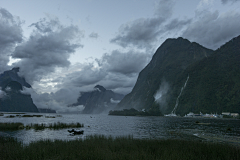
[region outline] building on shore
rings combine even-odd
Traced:
[[[239,115],[239,113],[231,113],[229,114],[233,117],[238,117]]]

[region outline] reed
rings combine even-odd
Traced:
[[[0,130],[17,130],[26,128],[27,129],[44,130],[46,128],[57,130],[59,129],[70,128],[79,128],[84,127],[84,125],[80,123],[76,122],[78,123],[63,123],[59,122],[47,125],[43,123],[39,124],[32,124],[24,126],[24,124],[20,123],[16,122],[18,123],[0,123]]]
[[[48,124],[50,125],[46,128],[54,129],[58,129],[71,128],[79,128],[84,127],[84,125],[77,122],[78,123],[70,123],[70,124],[58,122],[53,124]]]
[[[57,118],[54,116],[47,116],[46,114],[45,118]]]
[[[22,117],[42,117],[44,115],[22,115]]]
[[[126,159],[133,160],[140,159],[138,160],[153,159],[197,159],[195,160],[202,159],[206,160],[211,159],[239,159],[240,155],[240,148],[223,144],[208,143],[204,142],[195,141],[173,140],[146,140],[134,139],[131,136],[127,137],[119,137],[115,138],[111,137],[107,137],[100,135],[89,136],[83,140],[66,141],[58,140],[52,141],[48,140],[44,140],[33,142],[26,146],[24,146],[16,140],[11,138],[4,138],[0,137],[0,153],[1,159],[67,159],[114,159]]]
[[[0,131],[3,130],[15,130],[24,129],[24,124],[22,123],[0,123]]]
[[[22,117],[42,117],[44,115],[24,115],[16,114],[16,116],[14,115],[5,116],[5,118],[9,118]]]
[[[8,115],[10,116],[6,116],[3,118],[14,118],[16,116],[12,115]]]
[[[45,130],[43,129],[47,128],[45,124],[41,123],[42,124],[31,124],[30,127],[36,130]]]

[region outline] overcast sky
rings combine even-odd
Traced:
[[[68,101],[62,102],[65,104],[76,101],[79,91],[91,90],[97,83],[116,92],[126,94],[131,91],[136,81],[139,72],[148,64],[157,48],[168,38],[172,38],[183,37],[196,42],[208,48],[216,49],[226,42],[240,34],[240,0],[67,0],[23,0],[19,1],[9,0],[0,0],[0,73],[15,66],[20,66],[20,73],[32,86],[35,92],[46,100],[46,96],[49,100],[52,98],[59,102],[59,98],[68,97]],[[41,98],[37,97],[40,103]]]

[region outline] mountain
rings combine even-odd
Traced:
[[[80,105],[84,105],[85,107],[82,113],[86,114],[95,113],[100,113],[106,110],[114,109],[112,108],[116,106],[116,105],[124,96],[124,95],[116,93],[113,92],[113,91],[105,89],[104,87],[100,85],[96,85],[94,88],[94,90],[89,92],[81,92],[81,96],[78,99],[77,103],[70,105],[71,107]]]
[[[234,112],[240,113],[240,35],[239,37],[234,38],[218,49],[210,56],[190,66],[176,79],[176,83],[174,85],[173,92],[176,94],[172,96],[172,101],[177,98],[177,93],[179,94],[181,88],[185,82],[187,77],[189,76],[189,79],[185,88],[179,100],[179,104],[176,110],[176,114],[184,115],[190,111],[197,113],[201,112],[204,113],[211,113]],[[172,110],[173,104],[169,105]]]
[[[177,94],[171,89],[173,88],[177,78],[191,65],[197,62],[210,56],[214,52],[194,42],[191,43],[188,39],[179,38],[175,39],[167,39],[157,50],[149,64],[141,71],[139,75],[136,83],[131,93],[125,96],[121,102],[117,106],[117,108],[130,108],[152,110],[157,110],[160,108],[161,112],[164,113],[169,111],[171,107],[167,107],[174,102],[176,102],[176,98],[173,102],[171,95]],[[160,99],[160,103],[155,103],[157,99]],[[156,99],[154,97],[158,96]]]
[[[13,81],[15,81],[19,83],[23,86],[28,87],[26,88],[31,88],[31,85],[27,83],[23,77],[18,76],[18,74],[16,73],[18,73],[20,69],[21,68],[17,67],[13,68],[13,69],[9,71],[5,71],[4,73],[0,74],[0,86],[3,88],[5,88],[7,84]]]
[[[11,112],[38,112],[38,110],[36,106],[34,104],[30,95],[27,95],[22,93],[23,87],[31,88],[31,85],[26,82],[24,78],[23,78],[18,75],[19,69],[18,67],[14,68],[11,70],[3,72],[5,73],[0,74],[0,88],[1,86],[0,95],[0,111]]]

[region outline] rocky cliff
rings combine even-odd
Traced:
[[[190,111],[197,113],[201,112],[204,113],[211,113],[234,112],[240,113],[240,35],[239,37],[234,38],[218,49],[210,56],[190,66],[177,78],[173,90],[172,101],[173,103],[179,93],[181,88],[185,82],[187,77],[189,76],[189,79],[185,88],[182,94],[179,98],[179,104],[176,110],[176,114],[184,115]],[[174,105],[172,102],[169,106],[170,110],[173,108]]]
[[[155,110],[159,108],[163,113],[168,110],[172,93],[173,95],[172,89],[174,86],[176,78],[180,76],[189,66],[211,55],[213,51],[202,46],[194,42],[192,43],[186,39],[180,38],[175,39],[167,39],[157,50],[149,64],[141,71],[139,75],[136,83],[131,93],[125,96],[122,101],[118,104],[117,108],[131,108],[151,110]],[[164,102],[165,103],[157,104],[155,103],[156,95],[160,88],[165,90],[161,96]]]
[[[0,111],[11,112],[38,112],[38,110],[36,106],[34,104],[30,95],[22,94],[23,86],[28,88],[32,87],[25,81],[26,80],[18,75],[19,69],[20,68],[14,68],[11,70],[3,72],[5,73],[0,74],[0,88],[1,86],[0,95]]]

